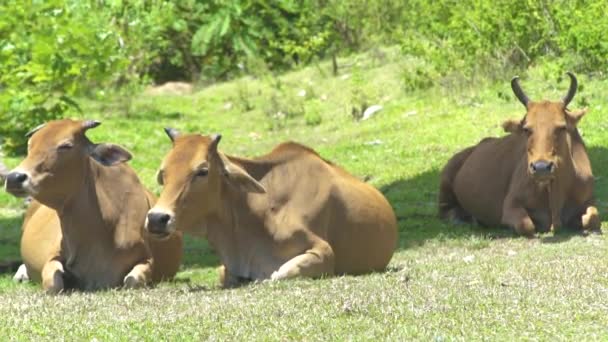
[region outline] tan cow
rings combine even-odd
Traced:
[[[222,265],[220,279],[225,288],[235,286],[245,281],[267,279],[277,280],[299,276],[312,277],[336,274],[356,274],[384,270],[392,256],[397,242],[397,228],[395,215],[390,205],[379,191],[355,178],[339,167],[323,159],[314,151],[304,146],[290,142],[279,145],[270,154],[254,159],[246,159],[225,155],[217,150],[221,136],[183,135],[172,129],[165,129],[173,143],[173,148],[164,159],[157,179],[164,187],[156,206],[149,211],[146,226],[150,232],[163,235],[181,229],[187,232],[205,236],[219,255]]]
[[[597,210],[593,205],[593,177],[590,163],[585,146],[576,126],[587,110],[571,111],[567,107],[576,93],[577,81],[573,73],[568,73],[571,80],[569,91],[560,102],[530,101],[519,85],[517,76],[512,81],[513,91],[528,111],[522,120],[509,120],[503,124],[504,130],[511,133],[504,137],[483,139],[480,143],[456,154],[448,163],[442,172],[439,199],[439,216],[445,219],[468,220],[473,219],[488,225],[507,225],[520,234],[530,236],[537,231],[555,230],[563,225],[588,231],[601,228]]]
[[[16,196],[30,195],[35,199],[28,209],[23,225],[21,252],[30,278],[42,281],[42,286],[47,292],[56,293],[69,288],[89,290],[121,286],[136,287],[174,276],[180,265],[182,252],[182,239],[180,234],[174,234],[161,241],[156,238],[149,238],[143,227],[147,211],[155,201],[153,195],[143,187],[135,173],[125,162],[131,158],[129,152],[114,144],[93,144],[85,135],[85,131],[100,125],[95,121],[58,120],[38,127],[28,134],[28,156],[6,176],[6,190]]]

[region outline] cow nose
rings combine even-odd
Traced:
[[[548,174],[552,172],[554,167],[554,163],[549,161],[540,160],[540,161],[533,162],[530,166],[533,173],[536,174],[542,175],[543,174]]]
[[[171,218],[169,214],[161,212],[149,212],[147,216],[148,222],[147,226],[148,230],[152,233],[166,233],[167,225]]]
[[[23,187],[23,183],[28,179],[28,175],[24,173],[18,172],[10,172],[6,177],[6,188],[9,189],[20,189]]]

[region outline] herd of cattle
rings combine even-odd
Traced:
[[[181,134],[173,129],[164,129],[173,145],[160,167],[156,178],[163,189],[158,199],[142,185],[134,171],[125,162],[131,159],[130,153],[118,145],[92,143],[85,132],[100,125],[97,121],[66,120],[47,122],[28,133],[28,156],[12,171],[2,170],[6,191],[14,195],[32,197],[22,226],[21,255],[24,263],[14,277],[39,281],[46,292],[58,293],[68,289],[92,290],[115,287],[139,287],[173,277],[179,269],[182,255],[182,232],[205,237],[221,259],[220,277],[223,287],[233,287],[248,281],[341,274],[358,274],[384,270],[391,258],[398,241],[396,217],[388,201],[377,189],[353,176],[306,146],[291,142],[280,144],[268,154],[252,159],[229,156],[219,151],[220,135]],[[576,127],[586,110],[572,111],[567,108],[577,89],[577,79],[569,72],[570,89],[561,101],[531,101],[525,94],[515,77],[512,81],[513,92],[528,110],[523,119],[504,122],[503,129],[510,134],[500,138],[489,138],[452,156],[441,174],[438,207],[440,217],[447,220],[474,222],[486,225],[505,225],[526,236],[558,229],[563,225],[587,231],[600,230],[598,211],[593,205],[593,179],[590,162],[582,139]]]

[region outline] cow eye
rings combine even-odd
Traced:
[[[73,143],[69,142],[66,142],[61,144],[56,148],[61,151],[65,151],[71,149],[73,147]]]
[[[525,127],[522,128],[525,134],[526,133],[528,135],[532,134],[532,130],[528,127],[523,126]]]
[[[565,126],[559,126],[557,127],[557,131],[562,132],[566,131],[567,127],[568,126],[563,125]]]
[[[208,169],[206,168],[202,168],[197,170],[196,169],[195,176],[199,177],[203,177],[208,175]]]

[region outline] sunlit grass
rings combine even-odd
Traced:
[[[467,84],[406,94],[400,86],[401,58],[391,50],[381,64],[359,55],[342,62],[346,65],[356,61],[360,64],[343,69],[339,77],[330,76],[329,66],[312,67],[280,76],[286,105],[304,106],[304,113],[317,112],[323,121],[317,126],[306,125],[303,114],[283,121],[272,131],[270,98],[278,92],[267,79],[248,79],[216,85],[184,97],[135,97],[128,117],[121,108],[97,101],[84,101],[85,117],[103,120],[103,125],[89,132],[93,142],[118,142],[134,153],[132,164],[148,187],[158,192],[154,174],[170,144],[162,129],[166,125],[188,132],[223,133],[221,148],[227,153],[249,156],[265,153],[283,140],[295,140],[310,146],[359,177],[366,177],[388,197],[399,218],[400,244],[387,272],[363,276],[253,284],[236,290],[220,290],[217,286],[217,258],[203,241],[191,237],[186,246],[185,263],[175,282],[159,284],[156,288],[133,291],[109,291],[51,297],[41,294],[38,286],[13,284],[8,273],[0,278],[0,336],[21,340],[41,339],[98,340],[216,339],[223,340],[405,340],[415,338],[427,340],[607,339],[608,280],[607,243],[602,234],[585,237],[566,232],[556,236],[544,235],[532,240],[515,237],[505,230],[449,225],[436,219],[436,201],[439,172],[450,155],[488,135],[501,135],[500,123],[507,118],[521,117],[525,111],[510,93],[509,78],[497,84]],[[571,106],[589,105],[590,111],[581,124],[597,178],[596,191],[600,213],[606,212],[608,125],[602,115],[607,103],[604,82],[579,75],[579,81],[584,87]],[[18,260],[18,242],[22,208],[21,201],[2,193],[0,197],[0,260]],[[534,70],[521,82],[532,98],[561,98],[568,84],[544,78],[540,68]],[[381,104],[384,108],[368,121],[353,121],[350,109],[359,101],[352,96],[365,93],[371,104]],[[247,84],[245,95],[253,110],[241,112],[243,81]],[[19,161],[11,157],[4,162],[11,168]],[[296,96],[303,88],[308,94],[303,99]]]

